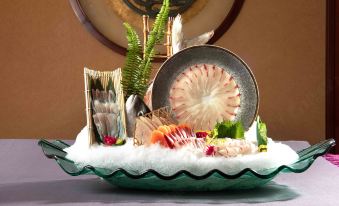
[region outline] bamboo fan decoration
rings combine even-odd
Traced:
[[[137,117],[136,121],[136,125],[134,138],[133,141],[134,145],[148,145],[149,141],[152,131],[156,129],[160,126],[165,125],[177,124],[177,123],[172,117],[172,112],[170,108],[168,107],[165,107],[158,109],[146,114],[142,116]]]
[[[104,71],[104,72],[92,70],[85,67],[84,70],[85,92],[86,106],[86,115],[89,138],[89,144],[99,143],[103,142],[104,136],[113,136],[123,138],[127,137],[126,132],[126,119],[124,110],[125,106],[123,91],[120,83],[122,78],[121,73],[121,69],[119,68],[113,71]]]

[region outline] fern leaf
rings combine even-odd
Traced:
[[[123,23],[127,31],[128,49],[126,57],[125,65],[122,72],[122,79],[121,83],[126,96],[128,96],[132,94],[136,94],[140,96],[144,95],[147,89],[148,83],[151,73],[151,63],[155,53],[155,45],[160,42],[163,38],[165,34],[165,28],[167,21],[169,13],[169,0],[164,0],[161,9],[156,18],[151,31],[148,37],[144,52],[144,58],[142,58],[142,50],[140,41],[138,36],[136,32],[128,23]]]
[[[127,35],[128,45],[126,58],[125,65],[122,71],[122,82],[123,89],[126,95],[128,96],[132,94],[136,94],[137,90],[135,82],[139,80],[138,79],[140,75],[140,70],[139,68],[141,64],[142,60],[141,56],[142,52],[142,48],[141,45],[140,40],[136,32],[128,23],[124,23],[124,25],[127,31]]]
[[[155,44],[159,43],[163,38],[165,33],[165,28],[168,18],[170,9],[169,6],[169,0],[164,0],[161,8],[159,13],[157,15],[155,21],[153,25],[152,31],[151,31],[147,41],[146,46],[144,58],[142,62],[143,74],[143,78],[148,79],[149,79],[151,72],[151,67],[149,62],[151,62],[153,57],[154,57],[155,52],[154,48]]]

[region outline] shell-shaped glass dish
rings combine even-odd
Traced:
[[[118,169],[114,171],[107,169],[94,167],[89,165],[84,167],[79,167],[72,161],[66,158],[66,152],[62,150],[70,146],[62,141],[54,141],[50,142],[45,140],[40,140],[38,144],[40,145],[45,155],[49,158],[54,159],[65,172],[73,176],[88,174],[96,175],[102,178],[108,182],[114,185],[125,188],[168,191],[213,191],[229,189],[248,189],[257,187],[265,184],[270,181],[281,172],[284,173],[302,173],[310,167],[317,157],[321,156],[328,152],[331,147],[335,145],[335,141],[333,139],[329,139],[297,152],[299,156],[298,161],[292,164],[269,169],[262,171],[255,171],[249,168],[243,170],[236,174],[226,174],[218,170],[212,170],[201,176],[197,176],[185,170],[180,171],[170,176],[163,175],[154,170],[150,169],[139,175],[134,175],[123,169]]]

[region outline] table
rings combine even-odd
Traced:
[[[48,159],[44,156],[40,148],[37,144],[38,140],[18,140],[4,139],[0,141],[0,205],[37,205],[41,204],[56,205],[100,205],[104,204],[125,205],[170,205],[183,204],[188,205],[225,204],[248,205],[254,203],[262,205],[339,205],[339,169],[321,157],[317,159],[313,165],[306,172],[299,174],[280,174],[274,181],[263,187],[252,190],[242,191],[231,191],[195,193],[166,193],[146,191],[139,191],[122,189],[114,187],[94,176],[83,176],[73,177],[68,175],[61,170],[54,160]],[[308,142],[294,141],[286,141],[293,149],[298,150],[309,146]]]

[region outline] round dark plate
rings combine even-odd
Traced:
[[[198,64],[213,64],[223,69],[232,76],[239,87],[240,95],[240,108],[234,121],[241,121],[243,124],[246,130],[251,126],[257,115],[259,102],[259,94],[257,84],[253,74],[250,69],[243,60],[229,50],[217,46],[209,45],[202,45],[187,48],[177,53],[167,60],[161,67],[154,80],[152,92],[152,107],[154,110],[162,107],[169,106],[170,108],[169,97],[170,89],[177,76],[181,74],[186,69],[191,66]]]

